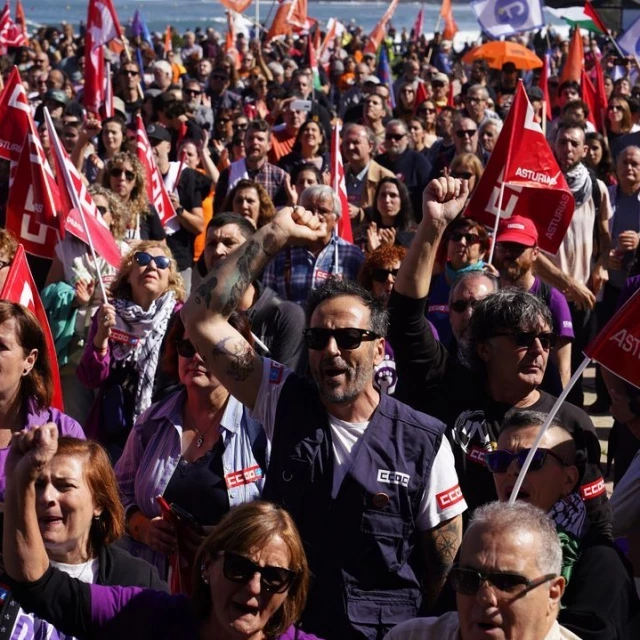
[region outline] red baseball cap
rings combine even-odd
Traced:
[[[499,226],[495,242],[508,242],[520,244],[529,247],[536,246],[538,241],[538,232],[532,220],[526,217],[516,215],[509,218],[501,220]]]

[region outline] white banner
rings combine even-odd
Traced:
[[[478,0],[470,4],[483,31],[495,39],[541,28],[545,24],[541,0]]]

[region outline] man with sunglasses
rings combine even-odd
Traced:
[[[487,88],[478,84],[470,86],[464,98],[464,103],[465,107],[462,113],[474,121],[478,127],[484,122],[488,120],[500,120],[498,114],[494,111],[488,108],[487,103],[489,96]]]
[[[456,611],[444,614],[438,618],[421,618],[398,625],[383,640],[478,640],[482,638],[501,638],[513,640],[579,640],[578,636],[558,624],[557,618],[560,610],[560,601],[565,589],[565,578],[561,575],[562,561],[562,549],[554,527],[543,511],[529,504],[518,502],[514,504],[493,503],[477,509],[463,538],[458,564],[450,571],[449,580],[456,593]]]
[[[467,347],[462,353],[450,354],[442,344],[434,339],[424,314],[433,266],[438,248],[448,224],[461,213],[468,193],[467,181],[441,178],[428,184],[424,198],[423,217],[408,253],[400,268],[389,302],[390,318],[389,338],[394,351],[399,380],[396,396],[416,409],[434,415],[447,424],[447,434],[452,444],[463,493],[470,506],[477,507],[496,498],[491,476],[484,465],[484,455],[494,449],[505,414],[514,406],[549,413],[557,398],[540,389],[550,353],[556,342],[551,315],[548,308],[538,297],[519,289],[512,288],[487,295],[473,304],[473,313],[468,312]],[[600,447],[593,424],[584,411],[566,402],[559,408],[558,417],[571,432],[581,432],[588,445],[588,455],[581,487],[590,519],[595,528],[607,535],[611,534],[611,517],[600,467]]]
[[[182,91],[183,100],[187,105],[193,115],[194,121],[201,127],[211,132],[213,129],[214,118],[208,97],[205,93],[200,82],[194,79],[185,80]]]
[[[282,209],[273,221],[257,231],[251,240],[213,267],[207,281],[189,298],[182,315],[191,340],[227,389],[253,411],[274,444],[264,497],[286,505],[299,527],[315,579],[304,620],[304,628],[328,640],[376,639],[398,622],[416,616],[424,593],[427,607],[435,603],[461,538],[461,513],[467,508],[456,478],[451,451],[441,423],[375,391],[373,380],[375,366],[383,360],[387,317],[382,304],[358,284],[334,277],[311,294],[307,306],[308,328],[305,333],[313,384],[270,359],[260,358],[226,320],[263,267],[286,246],[317,241],[325,234],[325,222],[310,212],[300,207]]]
[[[385,152],[376,157],[376,161],[383,167],[391,171],[398,179],[404,183],[409,192],[415,218],[419,221],[421,212],[421,203],[423,187],[428,181],[432,168],[430,162],[425,155],[410,148],[410,140],[408,126],[403,120],[395,119],[387,123],[385,131]]]

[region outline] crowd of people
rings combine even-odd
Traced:
[[[604,38],[584,37],[586,71],[598,60],[606,72],[608,115],[597,132],[576,82],[560,80],[569,42],[552,33],[532,35],[523,43],[538,52],[551,46],[552,120],[545,121],[539,71],[522,71],[510,60],[494,69],[482,59],[466,64],[446,39],[390,30],[382,43],[393,74],[386,82],[361,28],[352,24],[311,67],[308,34],[268,41],[239,34],[231,51],[213,27],[177,35],[175,51],[156,33],[149,43],[132,33],[127,51],[111,52],[114,115],[91,113],[84,106],[85,33],[67,25],[39,29],[25,45],[0,58],[4,80],[17,65],[47,158],[52,158],[45,108],[123,256],[117,269],[70,233],[59,242],[52,260],[28,256],[54,338],[65,412],[53,407],[54,363],[36,316],[16,302],[0,300],[0,494],[4,507],[0,636],[20,638],[79,637],[329,640],[632,639],[640,634],[640,399],[637,389],[607,370],[596,370],[596,404],[584,406],[583,386],[575,385],[540,442],[514,503],[510,502],[520,470],[556,400],[582,361],[584,347],[640,285],[640,85]],[[576,203],[574,215],[557,255],[542,252],[535,222],[518,214],[501,220],[496,233],[465,214],[501,132],[520,79]],[[149,197],[147,175],[136,150],[136,116],[141,115],[156,165],[178,217],[166,226]],[[3,227],[10,184],[10,163],[0,159],[0,283],[6,278],[20,241]],[[614,416],[607,454],[617,488],[607,497],[600,441],[589,413]],[[342,155],[346,204],[331,177],[332,152]]]

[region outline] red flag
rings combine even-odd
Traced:
[[[440,15],[444,22],[444,27],[442,34],[443,39],[449,40],[453,40],[453,38],[458,31],[458,27],[453,16],[451,0],[443,0],[441,6]]]
[[[428,96],[426,90],[424,82],[419,81],[417,85],[414,103],[414,116],[417,112],[417,111],[421,104],[428,100]]]
[[[288,19],[291,25],[293,25],[295,31],[307,30],[311,27],[308,19],[308,7],[307,0],[294,0]]]
[[[220,0],[223,5],[229,9],[240,13],[244,12],[251,4],[252,0]]]
[[[551,101],[549,92],[548,81],[550,73],[550,56],[547,52],[543,57],[543,65],[539,83],[539,87],[543,94],[544,107],[546,114],[546,118],[549,122],[553,119]]]
[[[421,8],[417,15],[413,28],[413,42],[417,43],[422,35],[424,23],[424,11],[422,7]]]
[[[46,124],[52,147],[56,174],[60,190],[63,212],[67,214],[65,220],[65,229],[94,249],[95,253],[117,269],[120,265],[121,259],[121,252],[107,225],[104,221],[76,168],[70,160],[59,139],[49,113],[46,107],[44,111]]]
[[[593,7],[590,0],[585,0],[584,13],[591,19],[594,24],[603,34],[607,34],[608,30],[606,26],[597,12]]]
[[[144,168],[146,173],[147,193],[149,201],[153,204],[163,225],[166,226],[169,221],[176,217],[175,211],[170,199],[161,174],[157,167],[155,160],[153,156],[152,148],[148,140],[144,123],[140,115],[137,115],[136,121],[137,131],[137,156]]]
[[[341,204],[342,214],[339,219],[337,227],[339,236],[349,242],[353,243],[353,236],[349,212],[349,206],[347,194],[344,168],[340,151],[340,130],[336,124],[332,131],[330,170],[331,174],[331,184],[334,191],[338,196]]]
[[[516,95],[502,130],[479,183],[466,210],[466,215],[486,225],[493,227],[498,213],[499,195],[504,180],[505,186],[501,218],[507,218],[517,214],[533,219],[539,234],[539,244],[542,249],[551,253],[556,253],[565,235],[572,218],[575,204],[571,192],[540,127],[534,120],[534,112],[527,98],[522,81],[517,86]]]
[[[604,135],[606,135],[606,118],[608,105],[608,101],[604,81],[604,73],[600,61],[596,57],[593,69],[595,74],[595,97],[596,111],[595,115],[596,123],[596,128]]]
[[[587,119],[597,130],[599,127],[596,118],[596,103],[597,99],[594,87],[585,69],[581,68],[581,85],[582,99],[586,104],[589,110],[589,115]]]
[[[18,47],[23,45],[28,41],[21,28],[11,19],[9,1],[7,0],[4,8],[0,16],[0,49],[4,55],[7,51],[7,47]]]
[[[365,53],[371,52],[372,53],[376,53],[381,43],[385,36],[387,24],[393,16],[397,7],[399,0],[392,0],[389,6],[380,20],[371,32],[367,43],[364,50]]]
[[[266,37],[266,42],[268,42],[276,37],[291,34],[292,30],[292,26],[289,21],[289,17],[294,7],[295,0],[285,0],[279,4],[272,22]]]
[[[51,373],[53,385],[51,406],[61,411],[63,410],[63,404],[58,365],[54,342],[50,329],[47,316],[34,281],[26,259],[24,247],[20,244],[10,267],[0,298],[18,303],[27,308],[35,315],[44,332],[51,369]]]
[[[165,32],[164,39],[164,49],[165,59],[168,52],[173,51],[171,26],[167,25]]]
[[[29,123],[33,121],[33,117],[27,96],[17,67],[14,66],[9,76],[4,90],[0,96],[0,158],[17,162],[19,158],[27,134],[29,130]]]
[[[603,366],[636,387],[640,387],[640,289],[623,305],[588,346],[583,350],[586,356],[598,362]]]
[[[580,33],[580,29],[575,28],[571,39],[567,56],[560,78],[560,84],[570,80],[580,83],[581,71],[584,66],[584,54],[582,37]]]
[[[27,27],[26,18],[23,6],[21,0],[17,0],[16,8],[15,13],[15,20],[16,24],[20,27],[21,31],[26,38],[28,34]]]

